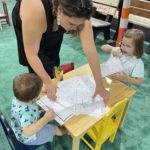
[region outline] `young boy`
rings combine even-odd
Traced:
[[[14,98],[12,102],[11,117],[11,124],[14,132],[18,140],[23,143],[27,145],[40,145],[45,143],[50,142],[53,140],[53,136],[56,135],[60,136],[64,134],[66,131],[64,128],[60,128],[60,127],[48,124],[49,121],[54,119],[55,117],[55,112],[51,109],[44,114],[40,119],[38,108],[36,104],[36,99],[40,93],[43,85],[42,81],[37,75],[29,73],[25,73],[16,77],[13,82],[13,89],[15,98]]]

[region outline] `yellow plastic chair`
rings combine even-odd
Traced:
[[[82,139],[85,144],[92,150],[100,150],[101,148],[101,146],[108,138],[109,140],[112,144],[114,140],[119,126],[121,120],[123,115],[123,113],[127,104],[128,100],[127,98],[123,100],[114,105],[103,117],[96,125],[89,130],[88,130],[86,134]],[[88,141],[88,139],[90,139],[94,142],[94,146]]]

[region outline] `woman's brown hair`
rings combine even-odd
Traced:
[[[57,16],[57,10],[59,5],[60,5],[62,9],[64,14],[70,17],[74,17],[81,18],[90,19],[90,18],[93,14],[95,11],[95,7],[93,7],[93,5],[92,0],[52,0],[53,6],[53,12],[54,16]],[[78,33],[79,28],[77,28],[77,31],[71,31],[70,33],[73,35],[79,34]],[[54,26],[57,26],[56,23],[57,22],[54,22]]]
[[[143,50],[144,40],[144,35],[143,31],[136,29],[128,29],[125,34],[124,37],[129,38],[131,38],[133,40],[134,50],[135,48],[134,54],[137,58],[141,58],[143,54]]]

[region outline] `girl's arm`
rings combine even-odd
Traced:
[[[120,52],[120,48],[118,47],[114,47],[108,44],[104,44],[106,45],[102,45],[101,48],[104,52],[111,52],[114,57],[117,56],[119,56]],[[118,48],[119,48],[119,49],[118,50]]]
[[[114,47],[108,44],[104,44],[106,45],[102,45],[101,48],[104,52],[112,52],[112,51]]]
[[[105,89],[103,85],[102,80],[100,66],[99,60],[96,49],[93,36],[93,32],[91,22],[90,20],[86,20],[84,26],[80,31],[80,38],[82,47],[87,58],[91,69],[96,83],[96,88],[94,96],[97,96],[95,95],[100,94],[105,100],[109,98],[109,94],[108,93]]]
[[[137,86],[141,85],[142,81],[142,78],[137,78],[128,76],[126,73],[119,73],[115,74],[112,78],[120,81],[127,81],[127,82]]]
[[[140,78],[135,78],[127,76],[126,81],[137,86],[141,85],[142,81],[142,79]]]

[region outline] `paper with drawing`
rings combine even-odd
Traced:
[[[102,76],[103,77],[109,76],[119,72],[122,72],[123,71],[123,67],[121,63],[119,58],[117,57],[115,57],[111,56],[107,61],[101,64],[100,64]]]
[[[97,95],[94,101],[92,97],[93,96],[95,89],[95,85],[92,81],[88,76],[78,76],[67,80],[62,81],[58,86],[58,89],[56,95],[57,95],[57,99],[56,102],[50,101],[46,96],[37,101],[38,104],[46,111],[50,108],[54,109],[54,110],[57,115],[57,117],[55,118],[58,123],[62,124],[67,120],[74,115],[85,114],[91,115],[89,114],[91,114],[97,117],[101,117],[106,111],[105,106],[101,97]],[[98,110],[100,111],[95,111]],[[98,113],[93,113],[96,112]]]

